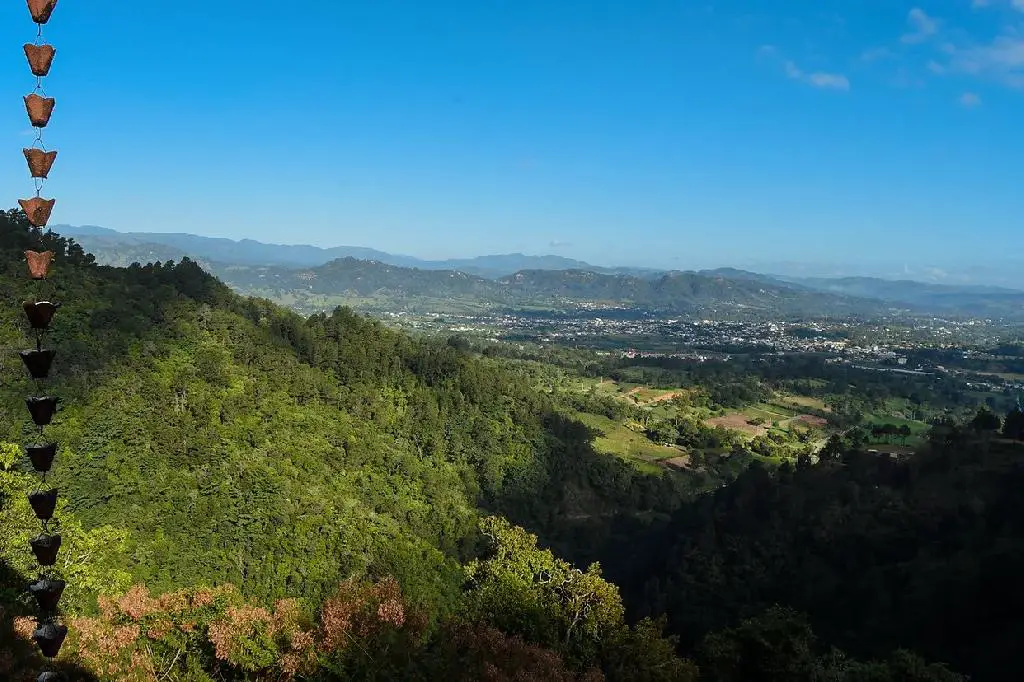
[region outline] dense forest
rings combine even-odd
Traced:
[[[833,445],[818,462],[753,467],[719,492],[690,499],[676,475],[647,473],[593,450],[593,435],[559,394],[538,390],[529,366],[447,340],[410,337],[344,309],[303,319],[264,300],[241,298],[190,261],[102,268],[72,240],[31,231],[20,211],[0,215],[0,338],[7,350],[0,374],[0,678],[33,679],[40,666],[28,639],[33,609],[24,589],[34,569],[28,541],[37,527],[25,495],[36,483],[19,448],[33,439],[23,398],[35,392],[13,354],[29,344],[20,303],[32,299],[62,302],[46,345],[58,350],[52,390],[63,402],[51,431],[61,447],[51,481],[60,488],[61,560],[55,571],[69,582],[62,605],[72,633],[60,660],[72,679],[271,680],[960,680],[943,665],[926,663],[911,649],[980,680],[999,680],[1015,634],[1009,616],[1022,605],[1011,576],[1020,572],[1022,506],[1010,493],[1020,482],[1017,446],[990,433],[936,425],[932,444],[905,463],[867,457],[855,439]],[[29,248],[57,253],[51,280],[29,282],[22,253]],[[736,385],[755,392],[759,383],[737,380]]]

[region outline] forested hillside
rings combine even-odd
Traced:
[[[636,615],[668,614],[670,630],[681,636],[684,648],[696,646],[708,631],[728,626],[739,619],[759,617],[774,604],[786,604],[808,614],[817,632],[850,652],[873,657],[902,646],[948,662],[979,680],[1013,680],[1019,677],[1017,644],[1024,638],[1024,591],[1020,578],[1024,568],[1024,448],[1021,412],[1012,413],[1007,427],[1017,439],[1000,438],[998,417],[983,409],[969,425],[941,422],[932,428],[927,445],[915,456],[900,460],[868,452],[856,429],[845,442],[835,438],[822,450],[820,464],[803,461],[771,471],[756,462],[731,485],[679,510],[670,522],[635,540],[650,553],[644,565],[611,566],[610,575],[619,580]],[[795,633],[793,619],[787,617],[784,632]]]
[[[493,361],[468,356],[445,344],[413,340],[343,310],[306,320],[263,302],[240,299],[191,262],[120,269],[98,267],[75,245],[50,235],[42,246],[58,253],[47,296],[63,302],[50,341],[58,351],[53,391],[65,400],[52,432],[62,445],[55,480],[66,501],[70,561],[78,544],[93,542],[86,566],[67,569],[87,573],[89,584],[72,579],[66,604],[88,614],[97,592],[118,592],[139,581],[156,593],[202,585],[234,584],[241,596],[264,604],[299,595],[314,610],[349,577],[396,578],[407,601],[436,621],[463,610],[464,565],[487,544],[477,529],[484,513],[499,513],[542,533],[556,530],[561,516],[610,508],[641,509],[645,498],[657,505],[673,498],[669,479],[642,476],[627,466],[589,450],[585,431],[563,427],[554,405],[519,376]],[[40,247],[15,213],[6,215],[3,226],[3,343],[11,351],[27,343],[20,302],[33,296],[20,251]],[[23,398],[30,389],[19,365],[3,363],[2,438],[21,444],[30,438]],[[12,511],[3,555],[12,569],[27,571],[31,556],[25,543],[35,524]],[[75,540],[74,523],[93,533]]]
[[[48,233],[40,242],[18,212],[0,216],[0,337],[7,351],[0,370],[0,676],[18,680],[39,668],[25,635],[31,632],[26,584],[32,563],[27,540],[38,528],[24,494],[36,484],[17,446],[33,439],[23,399],[33,391],[12,352],[28,345],[20,302],[38,297],[62,302],[48,344],[58,351],[52,391],[64,401],[51,432],[62,445],[51,481],[61,489],[61,561],[56,572],[70,583],[62,604],[72,633],[61,660],[74,679],[679,680],[705,679],[956,680],[957,675],[875,646],[878,663],[859,663],[818,645],[795,613],[730,606],[747,602],[741,583],[723,582],[725,607],[659,586],[646,592],[670,594],[670,622],[685,638],[681,649],[651,620],[628,625],[618,588],[602,577],[600,566],[572,566],[550,552],[612,560],[628,585],[640,578],[621,572],[630,562],[672,578],[671,556],[644,550],[644,533],[659,533],[669,551],[695,511],[719,503],[716,495],[686,506],[676,477],[646,473],[592,448],[592,435],[556,397],[535,389],[529,366],[473,354],[444,341],[413,339],[343,309],[305,319],[260,300],[240,298],[190,261],[118,269],[99,266],[74,243]],[[42,247],[58,254],[49,281],[27,281],[22,251]],[[749,646],[780,621],[794,651],[766,654]],[[596,543],[626,526],[635,531],[636,547]],[[697,646],[692,619],[722,630]],[[644,600],[627,593],[632,610],[644,611]],[[760,678],[740,675],[750,668],[776,673]],[[789,549],[783,534],[776,550],[782,558]]]

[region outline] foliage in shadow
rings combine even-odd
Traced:
[[[18,622],[35,624],[36,611],[25,597],[25,586],[30,582],[0,559],[0,679],[11,682],[35,682],[42,671],[58,671],[66,682],[99,682],[97,677],[77,664],[61,660],[51,664],[43,658],[34,642],[24,637],[24,626],[18,627]]]

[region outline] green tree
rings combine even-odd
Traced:
[[[466,616],[470,622],[490,624],[505,632],[559,652],[582,670],[603,662],[609,680],[693,680],[693,664],[676,658],[672,641],[661,639],[661,624],[644,621],[634,628],[625,625],[623,605],[617,588],[602,578],[600,568],[596,563],[583,572],[538,546],[536,537],[498,517],[485,517],[479,526],[488,543],[486,555],[467,565],[468,588]],[[625,661],[632,661],[636,666],[624,666]],[[677,673],[682,677],[665,677]]]
[[[910,427],[906,424],[901,424],[898,429],[898,436],[900,437],[902,445],[905,445],[908,438],[912,435],[912,431]]]
[[[843,438],[838,434],[833,434],[828,439],[818,454],[821,461],[825,462],[834,461],[838,461],[841,457],[846,448]]]
[[[1024,411],[1022,411],[1020,405],[1016,405],[1007,415],[1003,424],[1002,433],[1004,437],[1016,440],[1024,440]]]
[[[986,406],[982,406],[978,410],[970,425],[973,430],[979,434],[992,434],[998,432],[1002,425],[999,417]]]

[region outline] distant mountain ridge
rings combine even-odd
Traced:
[[[55,225],[53,231],[73,238],[105,264],[125,266],[137,261],[142,263],[147,258],[158,260],[178,260],[185,256],[204,264],[214,262],[247,266],[314,267],[345,258],[375,261],[396,266],[429,270],[455,270],[494,279],[525,269],[548,270],[582,269],[607,273],[637,274],[659,272],[653,269],[620,267],[606,268],[555,255],[532,256],[516,253],[443,260],[426,260],[408,256],[392,254],[366,247],[344,246],[325,248],[308,245],[289,245],[269,244],[249,239],[237,240],[201,236],[184,233],[124,233],[97,226]]]
[[[654,277],[599,273],[580,269],[556,270],[523,270],[494,280],[454,270],[430,270],[400,267],[381,262],[344,258],[313,268],[252,267],[212,264],[211,270],[233,289],[254,295],[287,302],[305,312],[331,308],[339,302],[357,300],[363,309],[402,310],[417,312],[466,311],[504,308],[566,310],[585,308],[626,308],[664,314],[778,315],[809,316],[852,314],[879,314],[887,311],[889,306],[880,302],[789,287],[782,283],[762,283],[691,272],[673,272]]]
[[[631,306],[672,313],[725,305],[728,309],[797,314],[878,314],[894,308],[939,314],[1024,318],[1024,292],[1003,287],[935,284],[868,277],[825,278],[762,274],[734,268],[721,268],[696,272],[623,267],[597,267],[582,261],[553,255],[531,256],[518,253],[436,261],[428,261],[363,247],[340,246],[327,249],[308,245],[274,245],[246,239],[239,241],[180,233],[123,233],[96,226],[54,226],[54,230],[73,238],[105,264],[118,266],[190,257],[237,289],[282,301],[301,299],[304,303],[289,303],[302,311],[323,308],[340,299],[357,307],[372,297],[376,306],[443,308],[458,298],[457,310],[470,310],[499,306],[591,304]]]
[[[953,285],[924,283],[908,280],[889,280],[866,277],[822,278],[797,278],[775,277],[779,281],[818,291],[849,296],[870,298],[883,301],[902,304],[939,312],[955,312],[969,310],[974,314],[1000,317],[1012,313],[1019,314],[1024,311],[1024,292],[1010,288],[984,285]]]

